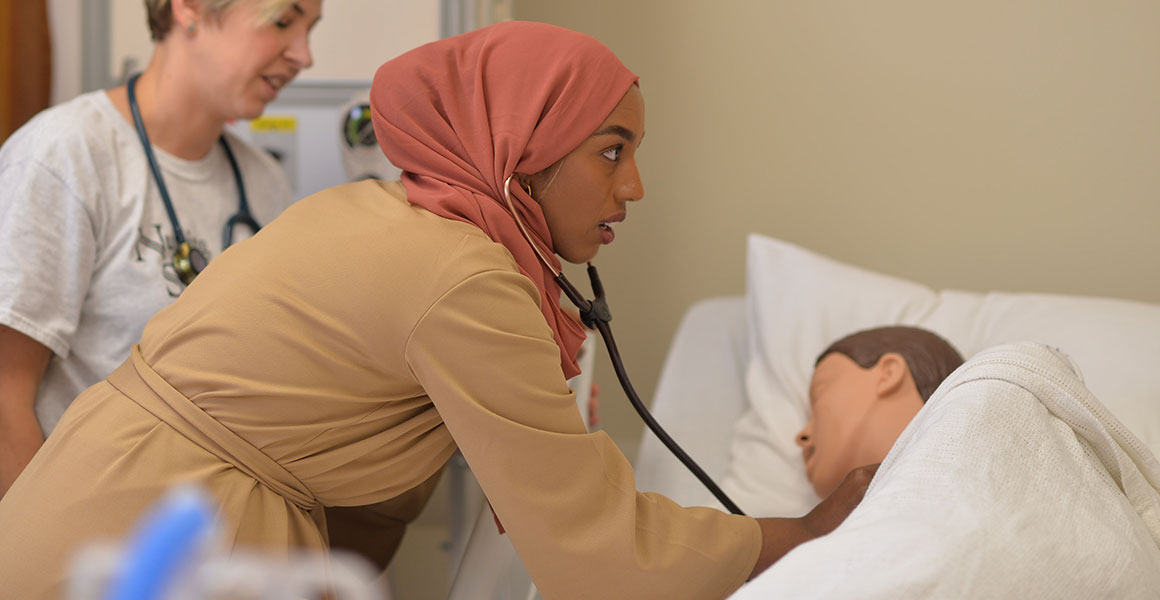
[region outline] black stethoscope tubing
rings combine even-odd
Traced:
[[[200,254],[196,249],[190,249],[181,227],[161,171],[152,148],[140,111],[135,92],[135,87],[141,73],[136,73],[129,77],[126,85],[130,111],[153,177],[172,226],[179,255],[183,250],[188,256],[190,252]],[[239,210],[228,219],[224,227],[222,249],[226,248],[233,244],[233,228],[240,223],[255,233],[261,228],[250,212],[242,174],[235,156],[223,133],[219,138],[219,142],[224,150],[232,171],[239,194]],[[179,265],[179,275],[187,285],[201,269],[194,267],[191,274],[183,273]],[[179,257],[175,256],[174,263],[179,262]]]
[[[594,265],[588,262],[587,269],[594,295],[593,301],[585,300],[579,292],[566,278],[562,273],[555,278],[566,295],[580,311],[582,319],[587,326],[595,328],[600,332],[619,382],[631,404],[646,425],[666,447],[732,514],[741,515],[745,514],[696,462],[664,430],[641,401],[630,380],[616,345],[609,322],[612,318],[598,274]]]
[[[534,241],[520,219],[510,196],[510,182],[514,174],[504,181],[504,190],[506,203],[521,232],[541,260],[554,275],[555,280],[564,293],[580,312],[581,319],[587,327],[597,329],[603,340],[619,382],[634,409],[647,426],[670,452],[705,486],[723,506],[733,514],[746,515],[697,463],[672,439],[651,414],[640,399],[628,376],[610,327],[612,317],[601,281],[594,265],[587,263],[587,270],[594,296],[593,300],[587,300],[564,275],[548,261],[544,253]]]

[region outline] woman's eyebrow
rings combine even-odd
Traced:
[[[591,137],[595,137],[603,135],[615,134],[625,139],[630,143],[635,142],[636,136],[634,132],[620,125],[609,125],[593,133]]]

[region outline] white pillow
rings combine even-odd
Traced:
[[[923,327],[944,336],[966,358],[990,346],[1013,341],[1038,341],[1060,349],[1072,357],[1091,391],[1156,454],[1160,455],[1160,306],[1120,300],[1060,295],[937,291],[920,284],[847,265],[779,240],[754,234],[749,237],[746,309],[751,331],[749,363],[745,374],[749,408],[735,428],[729,471],[721,486],[747,513],[756,516],[797,516],[808,511],[818,500],[808,483],[795,435],[808,421],[808,386],[816,358],[832,341],[856,331],[882,325],[901,324]]]

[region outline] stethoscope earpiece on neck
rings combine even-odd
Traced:
[[[543,264],[553,273],[554,279],[564,293],[580,312],[582,322],[591,329],[596,329],[601,335],[620,384],[633,407],[646,425],[670,451],[731,513],[741,515],[745,514],[691,457],[668,435],[643,404],[629,379],[610,327],[612,316],[596,267],[589,262],[587,268],[594,299],[588,301],[552,262],[532,237],[520,218],[511,197],[510,184],[514,174],[505,178],[504,185],[505,202],[523,236],[533,249]]]
[[[130,110],[152,174],[167,212],[174,234],[176,249],[171,261],[179,279],[187,287],[207,265],[208,260],[202,251],[193,247],[186,239],[180,225],[166,185],[149,140],[136,97],[135,89],[140,73],[135,73],[127,80],[126,85]],[[242,175],[235,156],[223,133],[219,138],[219,142],[223,148],[233,173],[239,194],[239,211],[227,220],[223,234],[223,250],[233,244],[234,225],[241,224],[247,226],[254,234],[261,228],[250,213]]]

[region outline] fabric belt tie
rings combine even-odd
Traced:
[[[106,379],[111,385],[131,400],[198,446],[237,468],[306,511],[313,513],[322,506],[306,485],[273,459],[206,413],[167,382],[144,361],[139,345],[133,345],[129,359],[118,368]]]

